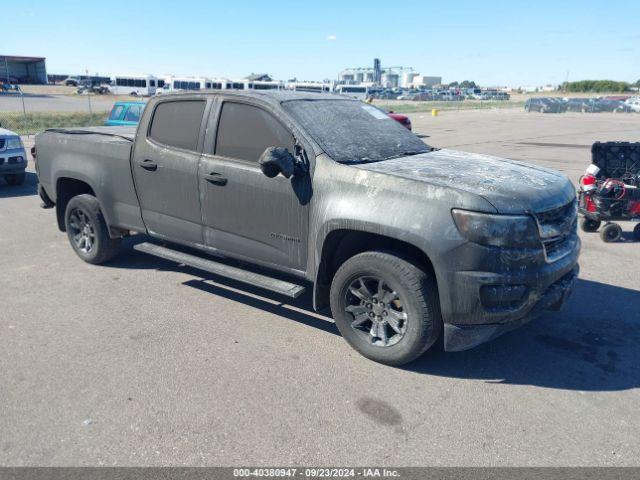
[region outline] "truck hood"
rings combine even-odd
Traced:
[[[508,213],[541,212],[565,205],[575,197],[575,189],[567,177],[560,172],[511,160],[486,155],[442,149],[425,153],[377,162],[354,165],[358,168],[427,183],[438,186],[452,188],[480,196],[492,204],[499,213]]]

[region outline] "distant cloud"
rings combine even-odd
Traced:
[[[337,36],[335,35],[329,35],[325,38],[329,41],[335,41],[337,40]]]

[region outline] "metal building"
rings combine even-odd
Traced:
[[[0,55],[0,80],[7,83],[34,84],[47,84],[46,59],[43,57],[32,57],[18,56]]]

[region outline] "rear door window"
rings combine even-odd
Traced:
[[[182,101],[172,101],[160,103],[155,110],[149,132],[149,137],[159,143],[172,147],[196,151],[197,147],[201,124],[206,104],[206,101],[196,100],[186,100]]]
[[[225,102],[222,109],[218,129],[215,151],[216,155],[252,162],[256,162],[267,147],[283,147],[288,148],[290,152],[294,152],[294,139],[292,134],[271,114],[259,108],[250,105],[232,102]]]

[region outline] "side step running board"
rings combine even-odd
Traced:
[[[295,299],[305,291],[305,287],[288,282],[220,263],[215,261],[182,252],[150,243],[147,242],[134,245],[135,250],[159,257],[164,259],[182,264],[201,270],[281,294]]]

